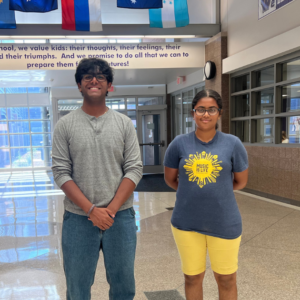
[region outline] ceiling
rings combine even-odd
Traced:
[[[76,86],[74,76],[76,70],[49,70],[41,71],[37,70],[27,71],[0,71],[0,87],[61,87]],[[115,78],[113,84],[116,85],[144,85],[163,84],[167,84],[176,80],[178,76],[186,76],[199,70],[199,68],[188,68],[166,69],[128,69],[124,70],[122,69],[115,70]]]

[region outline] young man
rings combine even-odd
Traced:
[[[106,61],[99,59],[82,59],[77,68],[75,76],[78,87],[84,98],[83,106],[60,119],[54,131],[53,142],[53,173],[56,184],[64,191],[66,196],[64,202],[65,209],[62,234],[62,245],[64,268],[67,285],[67,300],[86,300],[91,299],[91,292],[100,251],[102,248],[108,284],[110,285],[109,300],[132,300],[135,295],[134,264],[136,244],[136,236],[135,213],[133,209],[133,192],[142,176],[142,163],[140,159],[140,151],[134,127],[130,119],[122,114],[109,109],[104,102],[113,81],[113,70]]]

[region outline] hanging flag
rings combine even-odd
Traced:
[[[9,8],[9,0],[0,0],[0,29],[12,29],[16,28],[15,13],[14,11],[10,11]]]
[[[10,0],[9,3],[9,9],[12,10],[26,12],[32,12],[43,13],[58,9],[58,7],[57,0]]]
[[[154,9],[161,8],[163,7],[163,3],[162,5],[163,0],[117,0],[117,7],[123,8],[136,9]]]
[[[187,26],[189,23],[189,16],[188,9],[187,0],[163,0],[163,9],[149,9],[149,15],[150,27],[166,28],[181,27]]]
[[[95,32],[98,31],[102,31],[102,22],[101,15],[100,0],[61,0],[62,6],[62,29],[68,30],[81,31],[91,31]]]

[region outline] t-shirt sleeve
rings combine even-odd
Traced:
[[[240,140],[241,139],[237,138],[233,152],[232,157],[232,171],[235,172],[240,172],[245,171],[248,167],[248,159],[247,152],[244,146]]]
[[[179,167],[179,158],[178,143],[178,139],[174,139],[170,144],[167,149],[165,155],[164,162],[164,166],[175,169],[178,169]]]

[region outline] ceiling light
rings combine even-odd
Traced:
[[[161,35],[154,36],[147,35],[143,36],[146,38],[157,39],[161,38],[164,39],[175,38],[173,39],[177,38],[175,39],[180,38],[195,38],[195,35],[173,35],[165,36],[163,35],[159,36]]]
[[[65,36],[10,36],[11,39],[51,39],[56,38],[60,39],[61,38],[65,38]]]
[[[87,36],[89,35],[83,36],[77,36],[73,35],[75,36],[66,36],[63,38],[72,39],[95,39],[108,38],[105,36]]]

